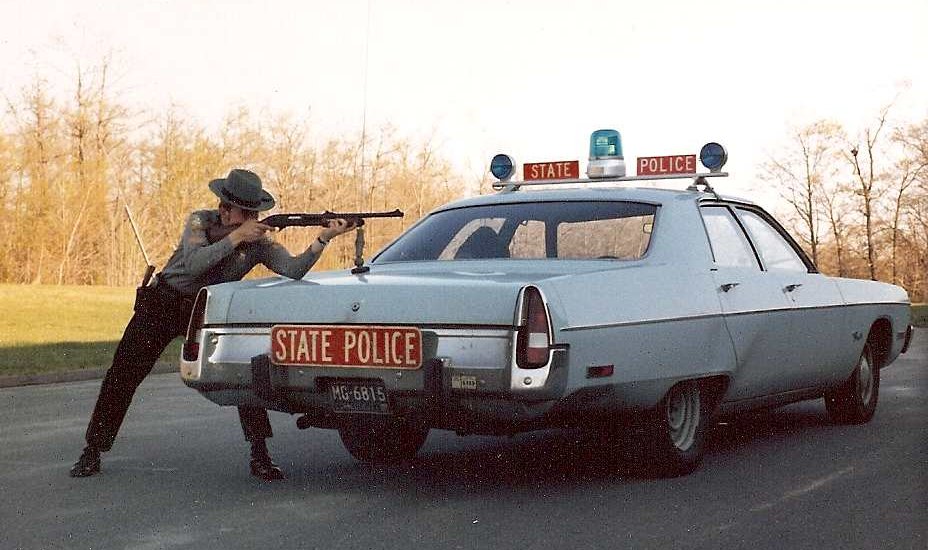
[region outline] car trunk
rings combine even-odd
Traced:
[[[239,283],[231,299],[225,319],[227,323],[270,324],[286,323],[339,324],[494,325],[512,325],[518,292],[525,284],[552,276],[523,269],[519,273],[489,270],[484,262],[480,270],[471,271],[436,269],[430,272],[422,266],[405,266],[401,269],[377,269],[361,276],[343,272],[314,274],[303,281],[269,279]]]

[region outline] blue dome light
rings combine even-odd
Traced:
[[[626,171],[620,133],[613,129],[602,129],[592,132],[590,136],[589,163],[587,167],[587,174],[590,179],[609,178],[618,178],[625,177]]]
[[[699,156],[701,163],[712,172],[716,172],[720,171],[727,161],[727,152],[723,146],[715,142],[711,142],[706,144],[701,148]]]
[[[621,137],[618,131],[610,129],[603,129],[592,132],[590,139],[589,160],[624,158],[622,148]]]
[[[497,154],[492,159],[490,165],[490,171],[493,176],[502,181],[507,181],[514,175],[515,169],[515,164],[512,158],[504,154]]]

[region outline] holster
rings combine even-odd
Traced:
[[[155,309],[159,311],[175,310],[183,317],[189,317],[193,304],[193,298],[185,296],[176,291],[169,285],[158,274],[154,285],[145,286],[141,286],[136,289],[136,299],[134,307],[135,311]]]
[[[156,301],[158,297],[158,291],[156,287],[150,286],[141,286],[136,288],[136,294],[134,306],[134,311],[137,312],[144,309],[150,309]]]

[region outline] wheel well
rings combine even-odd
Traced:
[[[868,339],[872,350],[874,361],[879,368],[883,367],[890,352],[892,341],[892,329],[890,321],[885,318],[880,318],[875,321],[871,327]]]
[[[712,410],[716,408],[725,394],[727,390],[730,381],[728,377],[723,375],[719,375],[700,379],[698,381],[700,389],[704,393],[707,398]]]

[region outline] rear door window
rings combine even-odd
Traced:
[[[761,269],[757,258],[743,230],[730,210],[724,206],[708,206],[701,209],[702,214],[716,265],[724,267],[743,267]]]

